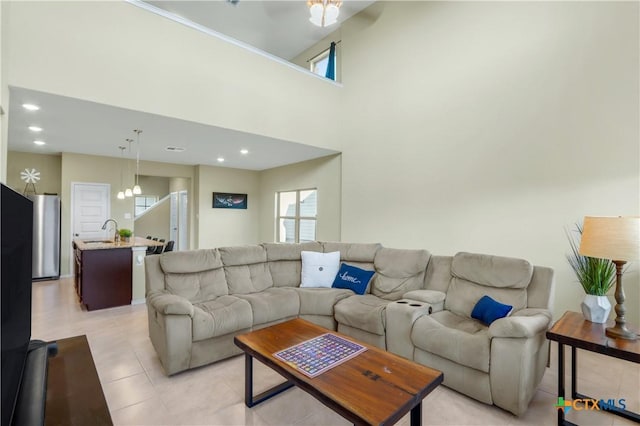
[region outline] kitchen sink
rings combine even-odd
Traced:
[[[109,244],[114,242],[110,240],[90,240],[88,241],[83,241],[84,244]]]

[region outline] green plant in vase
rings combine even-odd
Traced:
[[[616,281],[616,268],[611,260],[584,256],[579,253],[579,249],[582,233],[582,225],[576,224],[574,232],[566,231],[571,248],[571,253],[567,254],[566,257],[576,276],[578,281],[582,286],[586,294],[585,298],[581,305],[582,311],[585,318],[590,321],[598,323],[603,323],[607,321],[611,309],[611,305],[606,295]]]
[[[118,231],[121,239],[122,241],[127,242],[131,239],[130,238],[133,234],[133,232],[129,229],[123,228]]]

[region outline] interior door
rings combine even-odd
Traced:
[[[179,250],[178,233],[178,193],[173,191],[170,195],[170,220],[169,237],[169,241],[174,241],[175,246],[173,250]]]
[[[72,183],[72,238],[97,239],[112,238],[114,230],[112,225],[105,230],[100,229],[110,215],[110,185],[99,183]]]
[[[177,244],[178,250],[188,250],[188,195],[187,191],[179,191],[178,206],[179,217],[178,226],[178,239]]]

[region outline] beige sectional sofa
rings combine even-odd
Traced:
[[[494,404],[517,415],[525,411],[543,375],[548,353],[545,333],[551,322],[551,298],[554,282],[552,269],[532,265],[525,260],[461,252],[453,256],[432,256],[428,251],[384,248],[379,244],[357,244],[326,242],[312,242],[299,244],[267,244],[167,253],[146,258],[146,283],[150,338],[168,375],[240,354],[233,342],[233,336],[293,318],[300,317],[443,371],[445,385],[485,403]],[[364,295],[356,295],[351,290],[331,288],[301,288],[301,251],[340,252],[340,261],[375,273]],[[475,304],[484,294],[514,307],[510,316],[496,320],[489,327],[470,317]]]

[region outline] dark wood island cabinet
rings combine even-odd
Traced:
[[[132,254],[130,247],[83,250],[74,244],[75,250],[75,287],[81,302],[89,311],[93,310],[125,305],[130,305],[132,298]]]
[[[137,254],[138,261],[136,268],[141,267],[146,247],[163,245],[163,243],[138,237],[134,237],[125,242],[114,242],[110,240],[89,240],[73,239],[74,257],[75,287],[81,303],[85,305],[88,311],[100,309],[132,304],[134,271],[133,261],[135,252],[143,254]],[[137,274],[137,292],[144,296],[144,275]]]

